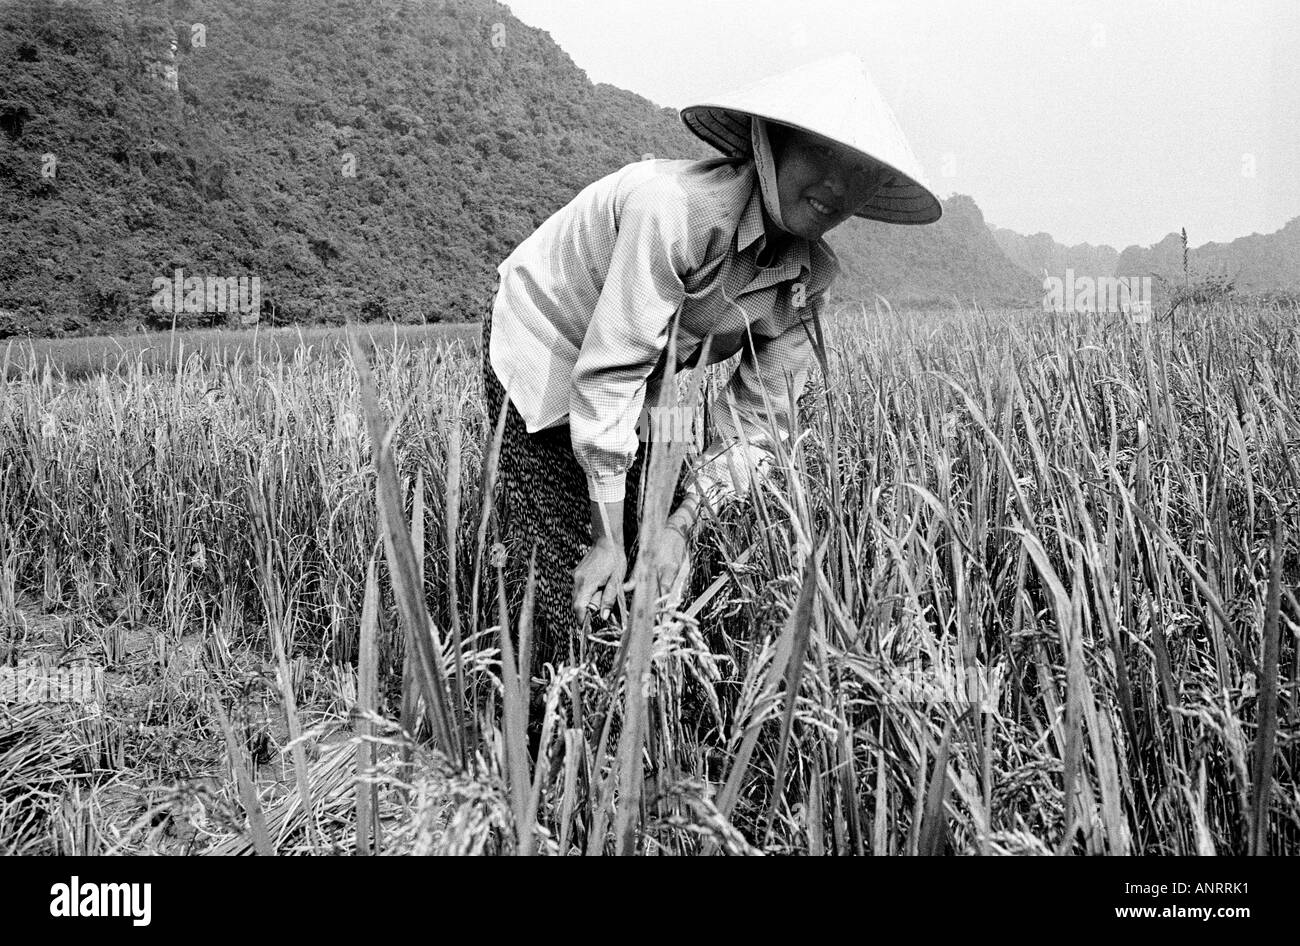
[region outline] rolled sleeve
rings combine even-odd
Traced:
[[[576,362],[570,396],[569,417],[572,448],[587,477],[589,498],[602,502],[618,502],[626,496],[626,472],[635,459],[638,445],[637,420],[645,399],[646,382],[667,345],[669,327],[686,294],[680,274],[688,271],[686,201],[681,189],[672,179],[658,178],[637,186],[628,196],[619,215],[618,230],[609,268]]]
[[[729,381],[712,405],[713,430],[709,447],[703,455],[706,459],[696,467],[694,483],[708,502],[716,507],[748,496],[754,484],[770,476],[776,451],[772,435],[774,429],[782,444],[788,444],[793,428],[790,391],[796,403],[804,387],[813,358],[811,322],[819,317],[825,299],[821,294],[810,299],[801,316],[777,336],[753,335]]]

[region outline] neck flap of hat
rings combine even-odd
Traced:
[[[776,166],[765,121],[755,116],[751,120],[751,139],[754,159],[761,190],[763,202],[769,216],[781,230],[789,232],[781,215]]]

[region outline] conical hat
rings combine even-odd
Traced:
[[[897,224],[926,224],[941,218],[942,206],[924,182],[922,169],[895,117],[858,56],[846,53],[816,61],[762,80],[747,87],[712,97],[708,102],[690,105],[680,110],[681,120],[692,133],[730,157],[746,157],[751,154],[750,119],[751,115],[826,137],[887,166],[898,180],[882,189],[857,216]]]

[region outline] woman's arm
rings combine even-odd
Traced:
[[[681,272],[687,271],[685,217],[679,184],[668,178],[655,178],[638,186],[626,199],[619,218],[618,233],[599,298],[585,332],[573,373],[569,409],[569,422],[574,453],[587,475],[589,499],[607,503],[624,499],[626,472],[636,456],[639,442],[636,424],[643,406],[647,381],[667,345],[670,322],[686,297]]]
[[[716,507],[748,493],[755,479],[765,478],[767,465],[776,457],[776,441],[788,444],[793,426],[791,392],[796,401],[803,390],[813,359],[814,321],[819,318],[824,304],[824,293],[817,293],[795,312],[799,318],[776,335],[751,334],[735,371],[713,404],[711,440],[697,463],[690,481],[697,508]]]
[[[580,622],[590,606],[607,616],[624,584],[626,565],[623,530],[623,503],[626,491],[626,473],[638,450],[637,420],[644,402],[646,382],[667,345],[669,327],[686,294],[680,274],[689,270],[687,221],[682,191],[672,179],[657,178],[644,183],[628,196],[620,214],[617,238],[601,294],[586,331],[574,372],[570,400],[569,422],[574,453],[587,475],[594,544],[574,572],[573,606]]]

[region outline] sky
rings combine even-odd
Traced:
[[[813,60],[846,51],[860,55],[903,126],[931,184],[942,198],[957,192],[974,197],[989,223],[1026,233],[1045,231],[1064,244],[1148,245],[1185,226],[1192,246],[1277,230],[1300,213],[1300,0],[656,0],[504,0],[519,20],[548,32],[593,82],[611,83],[673,108]]]

